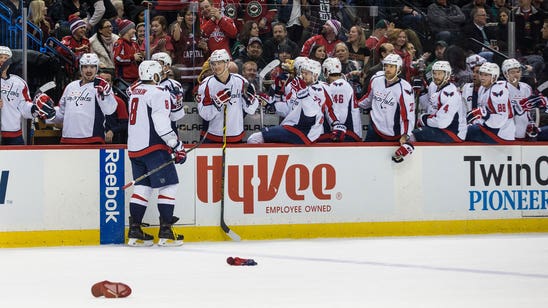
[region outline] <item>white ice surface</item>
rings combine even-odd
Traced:
[[[177,248],[135,248],[118,246],[0,249],[0,307],[132,307],[239,307],[498,307],[548,307],[548,234],[494,235],[477,236],[340,239],[187,243]],[[94,298],[90,291],[92,284],[101,280],[120,281],[129,284],[133,291],[130,297],[123,299]],[[229,255],[255,259],[259,264],[253,267],[229,266],[225,260]]]

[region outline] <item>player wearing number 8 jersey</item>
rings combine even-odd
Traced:
[[[133,86],[130,91],[129,106],[128,153],[131,160],[133,178],[136,179],[154,169],[173,158],[176,163],[184,163],[186,159],[186,152],[182,143],[172,128],[170,117],[171,110],[170,93],[164,88],[157,85],[162,79],[162,66],[156,61],[143,61],[139,67],[140,82]],[[158,208],[160,215],[159,245],[166,246],[177,246],[182,244],[183,236],[176,234],[171,226],[179,219],[173,216],[178,180],[177,174],[173,163],[137,183],[130,201],[130,227],[128,237],[128,244],[132,246],[147,246],[152,245],[153,237],[141,230],[142,221],[153,189],[158,189]]]

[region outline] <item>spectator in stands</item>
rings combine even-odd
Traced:
[[[411,80],[411,76],[416,75],[416,70],[412,66],[412,59],[409,53],[406,48],[408,41],[407,33],[403,29],[395,28],[388,35],[388,40],[394,47],[394,53],[398,54],[401,58],[403,62],[401,69],[401,73],[404,79]]]
[[[478,44],[468,38],[472,38],[488,46],[491,44],[490,40],[496,39],[496,35],[490,27],[486,27],[486,17],[487,15],[485,9],[480,7],[475,7],[471,12],[473,20],[470,24],[465,25],[463,29],[464,37],[465,41],[461,45],[466,50],[473,53],[479,54],[483,57],[489,62],[493,57],[493,52],[488,51],[484,48]],[[455,68],[452,63],[452,68]]]
[[[116,72],[116,77],[120,78],[129,83],[136,81],[139,78],[138,69],[139,64],[144,60],[144,56],[136,42],[132,40],[135,33],[135,24],[129,20],[122,20],[119,25],[120,35],[114,46],[114,61]]]
[[[348,5],[346,1],[336,0],[330,0],[330,10],[331,18],[340,21],[342,28],[346,31],[342,31],[344,32],[348,31],[352,26],[357,24],[360,21],[356,10],[354,6]]]
[[[242,71],[242,75],[248,82],[252,83],[257,91],[258,93],[261,88],[260,87],[258,75],[258,71],[257,64],[253,61],[248,61],[244,63],[243,62]]]
[[[316,44],[318,45],[314,45],[310,51],[310,54],[306,56],[310,59],[320,62],[320,65],[327,57],[326,48],[324,45]]]
[[[487,11],[488,11],[490,16],[495,16],[495,17],[499,16],[501,9],[509,10],[511,8],[507,5],[506,0],[493,0],[491,5],[488,9]],[[498,20],[499,23],[500,21],[500,19],[496,19]]]
[[[201,31],[197,14],[193,12],[190,5],[184,7],[178,14],[177,19],[172,28],[172,36],[174,43],[175,50],[174,65],[173,70],[178,69],[178,65],[182,65],[180,72],[180,81],[185,93],[185,101],[192,101],[192,90],[197,84],[196,80],[199,75],[206,60],[206,56],[209,52],[206,40],[202,38]]]
[[[301,5],[301,0],[276,0],[276,4],[278,5],[278,21],[285,24],[287,32],[287,36],[290,40],[299,44],[301,43],[303,36],[303,32],[304,28],[308,27],[309,22],[304,13],[304,9]]]
[[[51,19],[47,15],[47,11],[48,9],[43,0],[34,0],[30,3],[29,8],[30,10],[28,20],[35,25],[39,27],[42,33],[42,45],[46,39],[54,33],[54,25]],[[27,32],[38,38],[39,37],[38,31],[28,27]]]
[[[335,48],[335,56],[339,61],[341,65],[341,72],[346,78],[354,90],[357,97],[361,97],[363,93],[363,87],[362,80],[365,75],[359,67],[358,63],[350,58],[348,47],[346,43],[342,43],[337,44]],[[328,76],[323,76],[327,79]]]
[[[431,74],[431,70],[433,63],[438,62],[436,61],[446,60],[445,55],[445,50],[447,49],[448,45],[445,41],[440,40],[435,43],[434,48],[434,58],[429,61],[430,60],[427,60],[427,64],[425,72],[427,80],[431,80],[432,78]]]
[[[385,37],[390,24],[387,20],[383,19],[380,19],[376,24],[372,34],[371,34],[369,38],[367,38],[365,43],[366,47],[370,49],[371,51],[375,51],[379,49],[381,39]]]
[[[12,14],[12,18],[11,23],[14,24],[16,20],[17,17],[21,16],[22,9],[19,4],[24,3],[18,0],[2,0],[1,2],[4,4],[11,10]]]
[[[86,6],[82,4],[85,1],[80,2],[80,0],[62,0],[64,18],[62,19],[70,21],[71,17],[72,16],[76,16],[82,19],[86,17]]]
[[[465,15],[457,5],[448,3],[448,0],[436,0],[435,2],[428,6],[427,10],[429,25],[437,40],[443,40],[450,43],[458,40],[459,32],[461,31],[461,27],[464,23],[466,19]]]
[[[544,13],[531,5],[531,0],[519,0],[519,6],[513,10],[515,25],[516,39],[516,48],[522,56],[528,55],[532,53],[535,46],[541,42],[541,30],[544,19]]]
[[[136,26],[136,44],[137,42],[138,46],[142,46],[144,44],[145,38],[145,24],[143,23],[138,23]]]
[[[498,16],[497,14],[498,22],[496,28],[496,33],[495,35],[499,49],[499,51],[503,52],[507,51],[508,29],[508,23],[510,15],[510,10],[505,7],[501,7],[498,11]]]
[[[232,44],[232,48],[231,53],[233,59],[240,57],[244,53],[249,41],[250,37],[259,37],[259,26],[255,21],[249,20],[243,24],[242,28],[239,32],[237,36],[237,40]]]
[[[173,56],[174,48],[171,37],[167,32],[167,19],[163,16],[159,15],[152,18],[151,23],[150,48],[151,55],[158,52],[166,52],[171,57]],[[146,50],[144,42],[140,47],[142,51]]]
[[[223,48],[230,54],[230,39],[235,39],[237,34],[237,29],[232,19],[222,15],[219,9],[212,6],[210,0],[199,0],[200,13],[202,14],[202,19],[201,24],[202,36],[208,40],[208,48],[210,52]]]
[[[278,61],[279,59],[281,64],[272,70],[270,74],[270,78],[268,79],[275,80],[281,74],[285,72],[292,71],[290,62],[287,60],[291,61],[292,57],[290,48],[286,45],[281,45],[279,46],[278,57]]]
[[[495,20],[496,17],[494,16],[489,15],[488,8],[486,4],[486,0],[472,0],[472,1],[461,7],[461,9],[464,14],[466,18],[466,24],[471,24],[469,23],[473,22],[474,17],[472,14],[472,10],[475,8],[479,9],[480,8],[485,10],[486,14],[486,22],[490,22]]]
[[[117,12],[117,14],[114,21],[117,22],[118,22],[123,19],[124,19],[125,15],[124,6],[124,4],[122,0],[112,0],[112,3],[115,8]]]
[[[300,49],[298,45],[293,41],[288,38],[288,34],[284,23],[275,23],[272,27],[273,34],[272,38],[265,41],[263,45],[263,56],[266,58],[266,62],[269,62],[277,58],[278,58],[279,46],[284,45],[289,47],[291,54],[291,58],[295,58],[299,55]]]
[[[460,47],[456,45],[452,45],[447,48],[445,55],[452,68],[452,82],[460,89],[465,83],[472,82],[472,73],[466,64],[466,58],[465,51]]]
[[[302,7],[304,10],[304,14],[308,23],[308,27],[305,27],[303,34],[303,39],[309,38],[319,34],[323,31],[323,25],[331,19],[330,6],[330,0],[302,0],[301,3]]]
[[[306,40],[302,48],[300,56],[308,56],[313,46],[318,44],[325,46],[326,52],[328,57],[333,56],[334,54],[334,48],[337,43],[341,42],[337,37],[341,28],[341,24],[338,20],[330,19],[323,25],[321,34],[315,35]]]
[[[234,60],[238,68],[238,72],[242,72],[243,63],[250,61],[256,62],[259,70],[263,68],[268,64],[262,56],[263,51],[262,42],[259,37],[250,37],[249,41],[244,54],[238,58]]]
[[[545,64],[548,63],[548,20],[545,20],[542,29],[541,28],[543,43],[542,53],[543,59]],[[544,82],[548,81],[548,65],[545,65],[540,76],[539,80],[539,84],[541,84]]]
[[[105,142],[115,144],[127,144],[128,116],[128,109],[125,101],[114,93],[114,97],[117,103],[117,107],[115,112],[113,114],[104,116],[106,117],[105,126]],[[112,84],[113,76],[109,70],[100,70],[99,77],[103,78],[112,88],[113,82]]]
[[[357,25],[355,25],[350,28],[347,38],[346,44],[348,48],[349,54],[349,58],[354,61],[355,61],[358,66],[358,69],[363,70],[368,66],[371,53],[370,49],[366,47],[366,43],[365,34],[362,28]]]
[[[86,35],[86,24],[83,20],[76,16],[71,16],[71,20],[69,18],[70,26],[71,35],[64,36],[61,43],[72,51],[76,57],[75,62],[83,54],[89,52],[90,48],[90,43]],[[70,55],[66,53],[64,49],[57,47],[57,51],[65,56],[70,58]]]
[[[114,70],[115,67],[114,62],[114,54],[113,56],[114,46],[115,42],[119,39],[118,35],[112,33],[113,27],[111,21],[106,19],[102,19],[99,23],[97,28],[97,32],[90,38],[90,44],[91,52],[95,53],[98,55],[100,62],[100,68],[105,69],[110,69]]]
[[[277,17],[277,9],[275,5],[275,1],[271,0],[241,0],[240,2],[242,7],[241,14],[242,18],[241,19],[244,24],[250,21],[254,22],[258,25],[259,35],[263,41],[271,37],[272,37],[272,25],[273,20]]]
[[[80,8],[86,9],[85,16],[79,15],[86,23],[87,29],[90,31],[95,31],[95,28],[102,19],[115,19],[117,15],[117,12],[111,1],[111,0],[79,0]]]

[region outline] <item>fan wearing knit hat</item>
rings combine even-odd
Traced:
[[[140,49],[138,44],[133,39],[136,32],[134,23],[129,20],[125,19],[118,22],[118,27],[120,36],[114,45],[114,62],[116,70],[116,76],[123,79],[128,82],[134,82],[139,78],[138,69],[139,64],[144,60],[144,56]]]
[[[62,38],[62,44],[72,51],[77,58],[82,54],[90,51],[90,43],[86,35],[87,28],[85,22],[77,16],[73,14],[69,16],[68,20],[70,24],[70,28],[72,35],[68,35]],[[70,58],[72,55],[64,49],[59,46],[55,49],[66,57]]]
[[[341,23],[337,20],[331,19],[326,21],[322,28],[321,34],[316,35],[306,40],[301,51],[301,56],[308,56],[313,46],[319,44],[325,46],[326,50],[327,56],[330,57],[334,56],[334,48],[337,43],[341,42],[338,38],[338,36],[341,31]]]

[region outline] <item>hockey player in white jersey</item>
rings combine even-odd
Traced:
[[[168,74],[171,69],[172,62],[172,58],[168,54],[164,52],[159,52],[151,55],[151,60],[157,61],[162,65],[163,69],[163,78],[161,82],[160,81],[160,86],[164,87],[168,90],[170,94],[171,104],[171,113],[170,118],[175,131],[177,131],[176,126],[176,122],[181,119],[185,116],[185,112],[183,106],[184,91],[180,83],[174,79],[168,78]]]
[[[466,62],[467,66],[469,67],[473,74],[473,82],[464,84],[461,90],[462,97],[465,103],[467,113],[473,109],[478,107],[478,93],[481,83],[479,76],[479,68],[488,60],[478,55],[475,54],[467,57]]]
[[[328,121],[324,121],[324,129],[327,131],[320,137],[319,141],[326,139],[333,141],[347,141],[360,142],[363,140],[362,133],[361,113],[356,101],[355,94],[353,88],[343,75],[341,61],[337,58],[328,58],[322,63],[323,75],[326,77],[329,84],[327,89],[330,99],[325,101],[325,116]]]
[[[80,59],[80,66],[81,78],[70,83],[66,86],[60,99],[56,117],[52,123],[63,124],[61,143],[66,144],[101,144],[105,143],[105,115],[111,115],[116,111],[117,105],[113,92],[108,82],[97,76],[99,65],[99,60],[97,55],[93,53],[84,53]]]
[[[186,160],[186,152],[183,144],[172,127],[170,117],[171,111],[170,94],[165,88],[158,86],[162,76],[162,66],[156,61],[148,60],[142,62],[139,66],[140,83],[132,89],[129,102],[128,154],[130,158],[134,179],[139,177],[173,159],[175,163],[183,164]],[[153,236],[143,232],[141,228],[143,217],[153,190],[158,188],[158,210],[160,214],[160,225],[158,246],[182,246],[184,235],[176,234],[172,225],[179,220],[173,216],[177,186],[179,182],[175,166],[171,164],[166,167],[136,183],[130,202],[130,226],[128,236],[128,245],[135,246],[152,246]]]
[[[49,97],[45,94],[36,97],[33,104],[26,82],[18,76],[13,74],[8,74],[8,70],[12,60],[12,50],[8,47],[0,46],[0,64],[1,84],[0,107],[1,116],[0,120],[1,126],[1,145],[25,145],[22,132],[22,118],[27,119],[31,119],[35,117],[39,117],[43,119],[51,119],[55,117],[55,110],[53,107],[53,103]]]
[[[410,137],[410,142],[419,141],[423,141],[447,143],[462,142],[466,137],[467,128],[466,115],[466,108],[459,91],[455,85],[449,81],[451,76],[452,70],[449,62],[445,61],[437,61],[432,65],[433,87],[437,90],[429,97],[430,105],[435,106],[432,113],[426,113],[419,115],[417,123],[418,128],[413,131]]]
[[[502,66],[502,71],[506,81],[502,82],[509,92],[509,98],[514,110],[515,136],[516,140],[525,140],[527,136],[526,132],[527,128],[530,123],[535,124],[529,111],[524,110],[520,105],[521,101],[530,97],[533,93],[532,88],[527,84],[523,82],[520,82],[522,76],[521,65],[516,59],[511,58],[503,61]]]
[[[214,75],[206,77],[199,87],[198,92],[198,111],[200,116],[205,120],[207,129],[206,142],[213,143],[219,143],[223,142],[224,128],[226,124],[226,143],[241,143],[245,135],[244,128],[244,113],[250,114],[254,114],[258,107],[259,102],[256,96],[255,88],[242,76],[238,74],[230,73],[228,69],[230,57],[224,48],[212,52],[209,61]],[[226,120],[224,113],[224,108],[227,108],[226,113]]]
[[[270,143],[275,143],[310,144],[316,141],[324,131],[323,126],[323,103],[314,93],[320,91],[320,86],[312,90],[312,85],[316,83],[321,72],[321,63],[307,58],[300,68],[301,77],[298,76],[290,83],[291,89],[290,93],[285,96],[277,96],[277,99],[288,100],[275,103],[276,108],[289,108],[287,114],[279,126],[266,127],[260,132],[253,133],[246,141],[251,144]]]
[[[370,111],[371,121],[364,141],[369,142],[399,142],[400,146],[397,150],[393,158],[397,162],[403,161],[403,157],[411,154],[414,148],[408,141],[415,124],[415,102],[411,85],[405,79],[400,79],[398,75],[401,71],[403,62],[400,56],[396,54],[388,54],[383,60],[383,70],[371,78],[368,92],[358,103],[360,107]]]
[[[471,110],[467,115],[467,120],[470,125],[467,132],[466,141],[471,141],[494,144],[504,144],[515,139],[515,126],[513,118],[513,109],[509,100],[509,92],[502,82],[497,82],[500,72],[498,65],[494,63],[486,62],[479,68],[480,76],[481,86],[478,92],[478,107]]]

